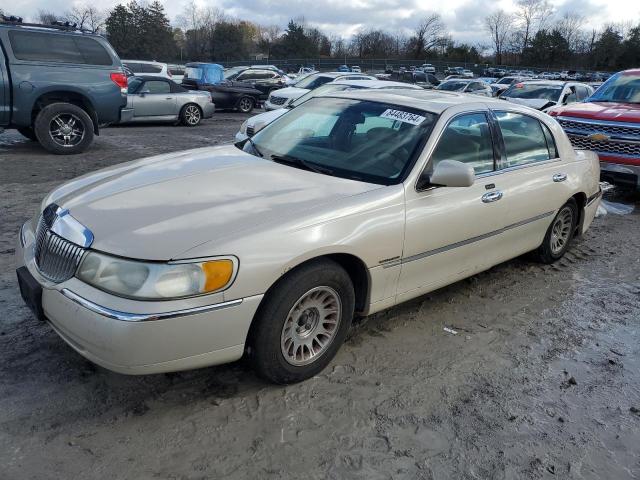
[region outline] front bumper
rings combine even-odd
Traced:
[[[132,121],[134,117],[134,110],[131,108],[122,108],[120,111],[120,118],[119,123],[127,123]]]
[[[203,105],[203,118],[210,118],[214,115],[215,111],[216,108],[214,103],[212,102],[208,102]]]
[[[640,165],[617,163],[602,161],[600,162],[601,174],[601,180],[609,182],[613,184],[626,186],[631,188],[640,189]]]
[[[212,305],[206,305],[205,297],[190,298],[191,307],[183,300],[178,303],[172,301],[146,302],[122,299],[93,288],[74,278],[59,284],[52,284],[38,273],[33,257],[33,232],[28,222],[21,232],[21,238],[16,247],[17,267],[26,266],[29,272],[42,287],[42,309],[47,322],[76,351],[91,361],[110,370],[126,374],[147,374],[190,369],[230,362],[241,358],[251,322],[260,303],[262,295],[229,300],[217,296]]]

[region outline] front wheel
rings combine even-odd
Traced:
[[[83,152],[92,143],[94,136],[92,120],[85,110],[73,104],[65,103],[54,103],[44,107],[38,114],[35,121],[35,134],[40,144],[47,150],[55,154],[75,154]]]
[[[561,258],[566,252],[573,237],[576,227],[578,219],[578,208],[574,199],[571,199],[561,207],[547,231],[542,244],[535,252],[536,259],[542,263],[549,264],[553,263]]]
[[[249,113],[253,110],[255,101],[250,97],[245,96],[245,97],[240,98],[240,99],[237,104],[237,109],[242,113]]]
[[[200,109],[197,105],[193,104],[189,104],[184,106],[180,114],[180,120],[183,125],[188,126],[195,126],[199,125],[202,119],[202,113]]]
[[[336,262],[327,259],[313,262],[294,270],[279,282],[267,295],[257,314],[250,336],[248,352],[255,370],[266,379],[279,384],[287,384],[303,381],[322,371],[337,353],[349,330],[354,312],[355,297],[353,285],[347,272]]]

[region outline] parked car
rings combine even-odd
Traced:
[[[502,93],[500,98],[516,103],[534,108],[546,112],[550,109],[560,105],[565,105],[582,101],[594,93],[594,89],[588,85],[574,82],[532,80],[530,81],[520,82],[510,86],[507,90]]]
[[[361,73],[362,71],[360,66],[351,66],[351,72],[354,73]]]
[[[303,78],[292,86],[277,91],[270,95],[264,105],[265,110],[272,110],[284,107],[309,91],[327,83],[337,80],[378,80],[371,75],[337,72],[325,72],[313,74]]]
[[[451,80],[446,80],[435,87],[436,90],[440,90],[465,93],[490,97],[492,96],[492,92],[490,86],[483,82],[477,80],[465,79],[453,79]]]
[[[285,74],[277,69],[250,67],[246,69],[232,72],[224,75],[225,80],[235,82],[245,82],[261,92],[260,99],[265,101],[270,93],[287,85],[287,79]]]
[[[458,75],[463,76],[464,67],[459,67],[455,66],[457,67],[449,67],[445,68],[444,73],[446,75]]]
[[[427,73],[420,71],[415,71],[411,72],[404,72],[399,80],[412,83],[419,85],[424,88],[433,88],[440,84],[440,82],[434,74]]]
[[[180,65],[170,64],[168,66],[168,73],[170,78],[175,82],[179,84],[181,83],[184,76],[184,72],[185,68],[184,65]]]
[[[426,64],[426,63],[422,65],[421,68],[423,72],[428,73],[435,74],[436,72],[436,71],[435,67],[431,64]]]
[[[123,66],[130,70],[134,75],[157,76],[167,78],[171,78],[171,74],[169,72],[168,64],[154,61],[134,60],[122,60]]]
[[[204,90],[210,93],[217,109],[235,109],[243,113],[248,113],[252,111],[255,106],[259,105],[262,92],[249,84],[242,82],[238,82],[224,79],[225,72],[221,66],[217,64],[201,63],[187,63],[185,70],[185,74],[182,82],[182,86],[190,90]]]
[[[21,23],[21,19],[3,20],[0,16],[0,132],[4,129],[16,129],[29,140],[36,140],[48,151],[57,154],[75,154],[87,150],[101,126],[126,120],[133,114],[126,106],[127,79],[118,56],[103,36],[77,31],[70,27]]]
[[[512,85],[526,80],[526,78],[517,76],[505,76],[501,78],[497,82],[490,85],[492,92],[493,96],[498,96]]]
[[[576,149],[586,149],[596,152],[600,159],[601,175],[603,179],[615,184],[640,190],[640,69],[632,69],[614,74],[592,95],[584,103],[575,103],[553,109],[548,113],[556,118],[567,133],[569,138]]]
[[[198,126],[203,118],[209,118],[215,113],[215,106],[209,91],[188,90],[169,79],[151,76],[134,76],[129,79],[127,108],[133,109],[133,118],[129,121],[136,122],[163,121],[179,122],[186,126]]]
[[[346,65],[342,65],[337,68],[338,73],[339,72],[349,72],[351,71],[349,67]]]
[[[463,70],[462,71],[462,76],[466,78],[474,78],[475,75],[474,74],[471,70],[465,69]]]
[[[241,142],[252,136],[267,125],[292,109],[312,98],[327,95],[346,90],[366,89],[387,90],[400,94],[405,90],[422,90],[421,86],[400,82],[388,81],[352,80],[337,80],[323,85],[315,89],[308,92],[289,104],[284,108],[268,111],[254,116],[245,121],[241,126],[235,137],[236,142]]]
[[[37,214],[22,226],[16,248],[17,272],[22,297],[39,318],[46,318],[57,334],[82,356],[111,370],[129,374],[144,374],[188,369],[234,361],[245,355],[260,375],[276,383],[292,383],[312,377],[325,369],[344,342],[355,314],[366,316],[422,295],[530,251],[543,263],[553,263],[566,253],[573,237],[586,231],[594,218],[600,195],[596,154],[574,151],[558,123],[545,114],[507,102],[434,91],[403,92],[400,96],[385,91],[360,90],[313,98],[272,122],[241,148],[229,145],[173,153],[120,165],[72,180],[48,194]]]

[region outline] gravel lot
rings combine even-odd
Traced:
[[[542,266],[520,258],[358,323],[346,345],[324,373],[305,383],[287,387],[275,387],[259,380],[243,363],[172,374],[128,378],[96,367],[74,352],[45,325],[35,321],[19,297],[13,263],[14,244],[19,225],[35,212],[43,194],[63,181],[107,165],[167,151],[229,142],[245,116],[220,112],[197,128],[154,125],[105,129],[88,153],[70,157],[54,157],[12,131],[0,136],[0,479],[324,479],[539,479],[640,479],[640,219],[638,198],[612,194],[614,200],[637,205],[634,214],[598,217],[589,231],[556,266]],[[457,330],[457,336],[442,330],[445,326]]]

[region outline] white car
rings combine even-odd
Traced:
[[[176,65],[168,64],[168,74],[173,81],[179,84],[181,83],[184,77],[186,67],[183,65]]]
[[[331,94],[350,89],[381,89],[394,90],[394,92],[399,93],[403,90],[422,90],[421,86],[402,82],[375,80],[377,81],[363,80],[338,80],[323,85],[309,92],[290,103],[284,108],[268,111],[254,116],[244,121],[235,136],[235,142],[241,142],[254,135],[260,130],[290,110],[312,98],[319,96]]]
[[[512,102],[546,112],[555,107],[583,101],[594,93],[594,88],[586,84],[575,82],[532,80],[517,83],[511,86],[501,94],[501,98]]]
[[[245,355],[260,375],[276,383],[293,383],[319,374],[330,362],[347,337],[354,315],[364,316],[390,308],[530,251],[544,264],[559,260],[569,248],[572,238],[588,230],[600,201],[598,155],[574,149],[559,124],[548,115],[504,101],[438,91],[349,90],[330,97],[313,98],[280,117],[240,147],[227,145],[171,153],[117,165],[67,182],[47,195],[33,218],[22,225],[15,250],[20,291],[28,306],[79,354],[108,369],[131,375],[190,369],[234,361]]]
[[[361,73],[361,67],[359,66],[352,66],[351,68],[351,72],[354,73]]]
[[[492,89],[488,84],[480,80],[476,79],[457,78],[455,79],[445,80],[434,88],[437,90],[466,93],[490,97],[492,96]]]
[[[463,70],[462,71],[462,76],[466,78],[474,78],[474,74],[471,70],[465,69]]]
[[[289,104],[306,93],[327,83],[338,80],[378,80],[373,76],[348,72],[326,72],[324,73],[316,73],[305,76],[292,86],[280,89],[271,93],[264,104],[264,109],[268,111],[286,107]]]
[[[436,72],[436,71],[435,67],[431,64],[424,64],[419,68],[425,73],[430,73],[435,74]]]
[[[172,76],[169,72],[169,68],[168,64],[154,61],[134,60],[122,60],[123,66],[130,70],[134,75],[157,76],[167,78],[172,78]]]

